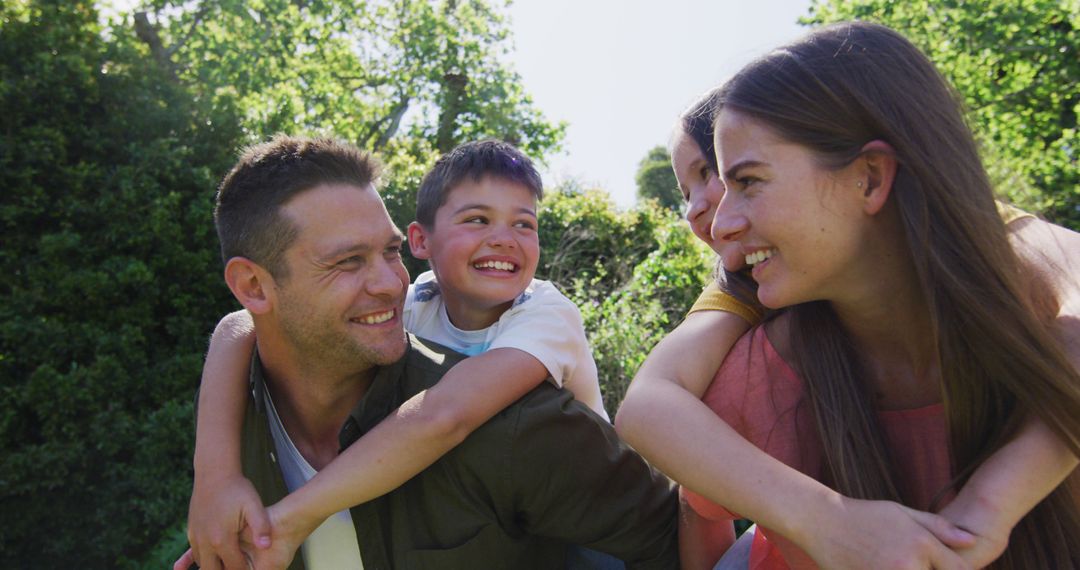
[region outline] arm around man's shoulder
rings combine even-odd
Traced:
[[[511,426],[509,476],[514,501],[526,533],[558,539],[608,553],[626,561],[629,568],[677,568],[677,502],[672,481],[651,466],[616,435],[612,426],[575,401],[565,392],[543,384],[507,411]]]

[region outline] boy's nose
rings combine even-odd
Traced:
[[[491,231],[489,232],[487,242],[492,246],[513,247],[517,244],[513,236],[513,230],[509,227],[493,227]]]

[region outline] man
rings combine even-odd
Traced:
[[[371,159],[355,149],[333,141],[281,137],[248,150],[220,186],[216,216],[229,287],[253,318],[258,346],[252,364],[249,400],[243,426],[242,468],[266,505],[280,500],[413,395],[431,386],[462,357],[440,346],[404,334],[400,316],[409,279],[400,258],[401,239],[372,184],[378,170]],[[303,568],[303,560],[331,560],[326,567],[357,567],[356,549],[365,568],[563,568],[569,544],[580,544],[624,558],[631,567],[670,568],[677,566],[674,496],[669,481],[618,440],[610,426],[563,391],[544,384],[473,432],[463,443],[395,491],[348,511],[356,542],[311,536],[290,568]],[[289,516],[274,516],[273,549],[254,549],[257,564],[263,556],[289,557],[295,547],[288,539]]]

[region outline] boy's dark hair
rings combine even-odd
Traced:
[[[423,179],[417,196],[416,221],[426,227],[433,227],[437,210],[445,203],[449,192],[467,178],[477,182],[486,176],[492,176],[523,185],[539,200],[544,196],[541,177],[530,159],[513,145],[502,141],[488,139],[461,144],[440,158]]]
[[[239,161],[224,178],[217,193],[214,217],[224,261],[239,256],[248,258],[265,268],[276,278],[287,278],[287,268],[283,258],[284,252],[297,237],[297,228],[282,215],[281,209],[292,197],[323,184],[343,183],[363,188],[377,180],[380,169],[377,159],[349,144],[328,138],[312,138],[277,135],[270,141],[246,148],[241,154]]]

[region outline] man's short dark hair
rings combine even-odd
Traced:
[[[288,277],[287,266],[284,261],[284,253],[297,237],[297,228],[283,215],[281,208],[294,196],[323,184],[348,184],[363,188],[377,180],[380,169],[377,159],[349,144],[328,138],[312,138],[277,135],[270,141],[246,148],[237,163],[225,177],[218,190],[214,216],[224,262],[239,255],[248,258],[265,268],[276,278]]]
[[[468,178],[477,183],[485,176],[492,176],[523,185],[539,200],[543,197],[542,180],[531,160],[513,145],[502,141],[489,139],[462,144],[440,158],[423,179],[417,196],[416,221],[426,227],[433,227],[437,210],[445,203],[451,190]]]

